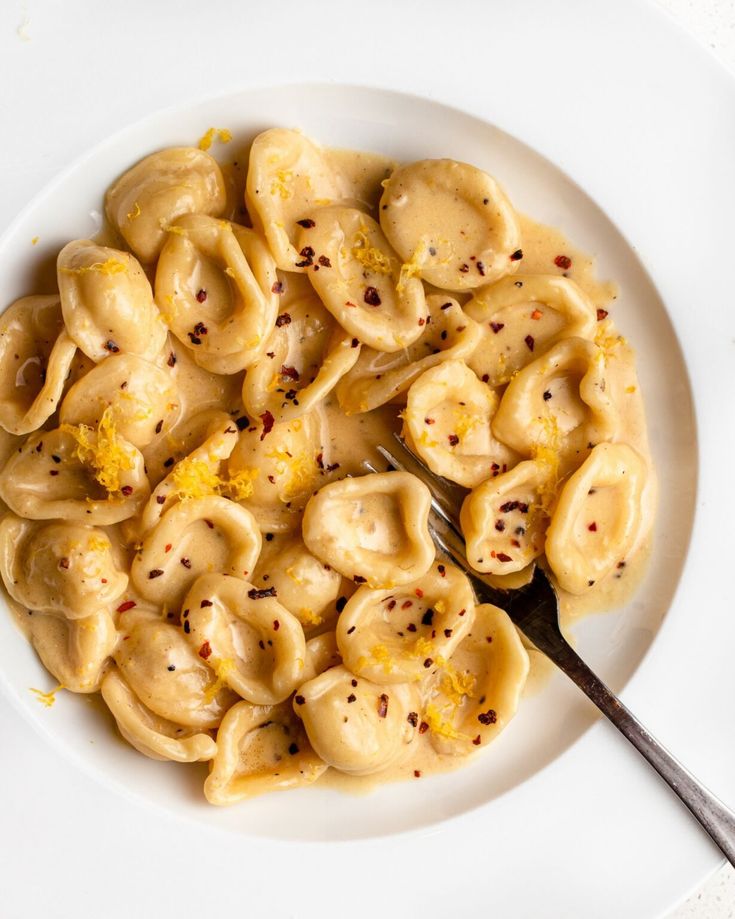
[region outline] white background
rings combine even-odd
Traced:
[[[0,29],[5,36],[1,46],[11,50],[0,65],[3,87],[0,97],[0,122],[3,126],[3,159],[12,174],[22,179],[25,167],[24,126],[7,120],[4,109],[10,109],[9,99],[14,90],[13,79],[23,79],[22,92],[32,98],[44,98],[44,108],[50,111],[65,106],[68,84],[36,59],[33,70],[24,65],[23,55],[38,42],[73,43],[59,12],[63,0],[6,0],[0,13]],[[155,66],[150,56],[156,51],[146,44],[143,56],[133,40],[125,55],[108,59],[103,35],[115,27],[115,15],[124,15],[121,9],[99,3],[87,3],[86,7],[90,40],[79,96],[83,98],[85,81],[95,87],[106,80],[105,68],[127,69],[129,79],[135,83],[146,82],[148,70],[156,74],[155,86],[150,86],[151,108],[159,107],[179,98],[178,87],[182,76],[175,63],[177,57],[181,70],[199,69],[204,86],[220,64],[217,47],[198,45],[195,35],[172,56],[170,48],[161,51],[169,63],[165,73]],[[107,99],[97,91],[90,91],[91,110],[80,103],[75,132],[45,138],[40,165],[35,155],[32,162],[34,181],[43,184],[68,162],[119,126],[138,119],[136,104],[126,97],[123,80],[110,79],[115,89]],[[661,0],[661,5],[735,71],[735,2],[731,0]],[[724,869],[674,914],[677,918],[720,919],[734,915],[735,889],[732,872]],[[39,784],[35,810],[24,801],[23,817],[30,825],[44,826],[44,768],[64,768],[51,753],[47,763],[25,762],[27,779]],[[27,200],[27,187],[20,181],[3,185],[4,204],[9,213],[20,208]],[[249,42],[269,42],[274,60],[278,60],[279,46],[277,30],[267,35],[249,35],[243,30],[242,54],[247,57]],[[370,0],[363,0],[362,5],[373,37],[354,51],[355,55],[375,54],[374,23],[370,23]],[[69,798],[82,798],[87,778],[69,768]],[[98,838],[88,840],[87,845],[104,848],[108,836],[115,836],[115,826],[106,826],[102,818]],[[308,15],[309,3],[279,4],[290,16]],[[183,1],[170,8],[183,17],[200,4]],[[25,857],[31,862],[34,855],[32,842],[27,839]],[[29,135],[36,140],[44,133],[37,126],[28,128]],[[125,866],[120,866],[121,884],[131,883]],[[78,28],[79,16],[69,15],[68,29]],[[54,55],[54,67],[63,66],[63,56]],[[55,35],[48,35],[47,20],[54,22]],[[68,8],[78,10],[80,4],[68,2]],[[63,848],[63,832],[59,829],[59,846]],[[80,870],[85,852],[79,851]],[[79,53],[79,43],[74,41],[74,53]],[[140,29],[145,30],[145,20],[141,16]],[[13,44],[6,40],[10,31],[13,35]],[[422,4],[414,3],[419,16]],[[100,903],[100,913],[104,913],[104,903]],[[308,57],[303,64],[308,72]]]

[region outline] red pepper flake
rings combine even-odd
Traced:
[[[275,323],[276,327],[281,327],[290,324],[292,320],[289,313],[285,312],[278,315]]]
[[[168,543],[170,544],[166,544],[165,549],[165,553],[166,553],[170,552],[172,548],[172,544]]]
[[[434,611],[431,607],[425,611],[422,617],[422,625],[429,625],[429,626],[433,624]]]
[[[466,609],[464,608],[462,608],[458,613],[459,616],[462,617],[466,614]],[[480,562],[482,561],[481,559]]]
[[[181,557],[180,562],[185,568],[190,569],[191,569],[191,563],[190,559],[186,557]]]
[[[194,331],[196,335],[204,335],[208,334],[208,330],[206,326],[200,321],[195,324]]]
[[[298,371],[292,366],[282,365],[280,372],[281,377],[285,379],[296,381],[300,380],[300,375]]]
[[[253,588],[248,591],[248,597],[253,600],[274,597],[277,595],[275,586],[264,589],[259,589]]]
[[[495,523],[495,527],[496,531],[501,532],[505,531],[505,526],[506,526],[504,521],[500,519],[498,519]]]
[[[510,541],[512,546],[516,548],[521,548],[520,543],[516,538],[512,538]]]
[[[601,321],[605,319],[608,315],[608,311],[602,308],[597,308],[596,313],[597,317],[597,321]]]
[[[420,588],[416,588],[415,590],[415,594],[419,599],[424,597],[424,591]]]
[[[351,704],[355,702],[357,697],[354,693],[350,693],[347,697],[347,703]]]
[[[335,462],[326,466],[325,472],[330,473],[340,468],[340,464]]]
[[[478,734],[472,741],[473,745],[477,746],[481,745],[481,736]]]
[[[469,272],[469,267],[466,263],[462,263],[464,264],[460,265],[459,270],[461,273],[465,273]]]
[[[319,469],[324,469],[323,455],[322,451],[316,455],[315,461]]]
[[[319,264],[323,267],[332,267],[330,259],[324,255],[320,255],[318,259]]]
[[[423,661],[423,666],[427,669],[431,667],[433,663],[433,659],[429,657],[428,657]]]
[[[408,631],[413,633],[417,631],[417,627],[414,623],[410,623],[406,626]]]
[[[200,608],[206,608],[211,607],[213,606],[213,602],[211,600],[207,599],[203,599],[200,604]]]
[[[529,317],[533,320],[539,320],[543,317],[543,313],[542,311],[538,309],[534,309]]]
[[[126,485],[121,488],[121,492],[123,496],[127,497],[133,494],[133,487],[129,485]]]
[[[446,569],[445,565],[441,564],[440,563],[437,567],[438,572],[442,578],[446,576]]]
[[[278,619],[274,619],[273,622],[273,629],[274,631],[278,631],[280,627],[280,623]],[[276,589],[272,588],[270,589],[274,590]]]
[[[481,724],[486,725],[495,724],[497,721],[497,715],[495,710],[490,709],[486,712],[478,715],[478,720]]]
[[[480,275],[484,277],[485,275],[485,268],[484,263],[480,260],[478,260],[476,264],[477,269]]]
[[[402,603],[401,608],[402,609],[404,610],[410,608],[413,604],[412,600],[407,600]]]
[[[387,605],[387,609],[389,612],[393,610],[397,604],[397,601],[394,599],[390,599],[390,600]]]
[[[381,693],[378,699],[378,706],[377,708],[379,718],[386,718],[388,710],[389,698],[386,693]]]
[[[162,419],[157,422],[155,429],[155,434],[160,434],[163,426],[163,419]]]
[[[419,318],[418,320],[418,324],[419,326],[423,326],[426,324],[426,320],[423,318]]]
[[[293,742],[289,745],[288,750],[289,754],[293,756],[299,753],[299,749],[298,745],[294,742]]]
[[[351,341],[351,347],[353,348],[357,348],[359,344],[359,340],[357,338],[353,338]]]
[[[148,579],[153,579],[157,578],[163,575],[164,573],[162,569],[153,569],[149,571]]]
[[[200,648],[198,654],[202,659],[206,660],[212,655],[212,650],[209,641],[205,641]]]
[[[112,353],[119,353],[120,349],[115,342],[111,340],[107,340],[104,346],[106,350]]]
[[[177,361],[176,354],[172,351],[171,351],[168,358],[167,363],[168,367],[174,367]]]
[[[515,250],[510,256],[510,261],[520,261],[523,257],[523,253],[522,249]]]
[[[306,229],[314,228],[316,222],[310,218],[305,218],[297,221],[296,222],[298,225]]]
[[[304,696],[300,694],[297,694],[294,698],[294,702],[298,705],[304,705],[306,700]]]
[[[558,267],[564,270],[567,270],[571,267],[572,261],[568,256],[561,254],[554,257],[554,264]]]
[[[552,398],[552,394],[549,390],[545,390],[543,394],[543,400],[546,401],[550,400]]]
[[[533,336],[527,335],[524,340],[529,350],[533,353],[535,342]]]
[[[420,778],[422,774],[420,770],[416,769],[415,769],[413,773],[415,778]]]
[[[459,439],[458,435],[457,435],[453,433],[453,434],[448,435],[448,441],[451,446],[455,446],[459,444]]]
[[[313,247],[307,245],[302,248],[299,253],[303,258],[309,260],[309,261],[313,260],[315,253]]]
[[[358,682],[355,678],[351,679],[351,685],[355,688],[357,687],[358,683]]]
[[[58,470],[53,470],[53,469],[49,471],[49,474],[52,476],[58,476],[59,474]]]
[[[497,334],[504,328],[505,324],[498,322],[490,322],[490,327],[493,333]]]
[[[272,431],[275,419],[272,413],[268,410],[259,415],[261,421],[263,425],[263,430],[260,436],[260,440],[263,441],[267,434],[268,434]]]
[[[377,307],[381,305],[381,299],[378,290],[372,286],[368,286],[365,290],[363,299],[368,305]]]
[[[137,602],[133,600],[129,600],[123,602],[117,607],[116,612],[123,613],[135,607]]]
[[[63,569],[69,569],[70,565],[70,561],[68,557],[62,557],[59,561],[59,567]]]
[[[207,291],[203,288],[198,290],[196,297],[197,302],[202,303],[207,300]]]
[[[190,621],[189,623],[188,619],[184,621],[183,625],[184,633],[189,634],[191,630]]]
[[[197,336],[194,332],[188,332],[187,334],[190,340],[193,345],[201,345],[201,338]]]
[[[204,518],[204,522],[205,522],[209,529],[214,529],[214,524],[211,520]]]
[[[626,566],[626,562],[625,561],[621,561],[619,562],[618,562],[616,567],[619,569],[621,569],[625,567]]]
[[[450,638],[452,636],[453,632],[454,631],[450,628],[446,628],[445,630],[444,628],[444,635],[446,638]]]
[[[354,575],[353,578],[354,582],[357,583],[361,584],[366,583],[366,578],[362,576],[358,575]]]
[[[54,453],[51,457],[54,462],[58,464],[61,463],[61,457],[55,454]]]
[[[441,305],[440,310],[444,311],[450,308],[451,308],[452,304],[451,302],[448,302]]]
[[[432,425],[435,423],[435,419],[434,419],[430,417],[426,417],[423,422],[427,425]]]
[[[281,281],[277,281],[272,285],[271,292],[279,295],[283,293],[284,287],[283,283]]]
[[[424,734],[429,728],[428,722],[422,721],[419,726],[419,734]]]
[[[409,712],[407,717],[407,721],[414,727],[418,726],[418,712]]]
[[[592,521],[588,526],[588,530],[592,532],[596,532],[597,530],[597,526],[596,522]]]
[[[503,562],[508,562],[512,561],[512,558],[506,554],[501,552],[495,555],[498,561]]]

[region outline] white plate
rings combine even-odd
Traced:
[[[724,400],[735,382],[723,280],[713,268],[725,264],[725,226],[712,193],[733,197],[732,176],[716,168],[718,149],[708,149],[708,172],[695,172],[698,131],[722,129],[713,118],[689,126],[689,134],[648,172],[652,152],[662,153],[633,102],[627,107],[603,80],[605,112],[588,126],[599,134],[612,113],[620,135],[636,134],[641,146],[623,164],[620,138],[606,138],[598,153],[606,168],[598,170],[576,150],[588,150],[575,127],[532,106],[525,121],[516,110],[484,107],[495,123],[548,150],[614,215],[628,238],[640,242],[650,274],[664,294],[665,307],[629,245],[596,205],[558,169],[521,142],[484,122],[417,98],[334,86],[292,87],[235,94],[160,114],[107,141],[45,191],[16,221],[0,245],[4,301],[27,292],[30,279],[68,238],[93,233],[102,191],[113,177],[139,156],[164,144],[194,141],[211,124],[229,127],[239,139],[269,124],[298,125],[324,142],[381,150],[403,158],[448,154],[484,166],[499,177],[520,209],[563,228],[580,246],[599,253],[601,273],[618,279],[624,291],[614,316],[639,350],[640,372],[663,489],[655,554],[647,582],[626,611],[587,620],[577,632],[582,653],[615,688],[623,685],[645,654],[674,592],[689,535],[698,457],[685,371],[668,316],[682,339],[694,387],[702,468],[699,521],[691,558],[673,606],[626,698],[724,796],[735,787],[720,767],[733,745],[715,733],[726,710],[729,675],[716,672],[726,664],[732,625],[723,615],[727,596],[714,575],[726,565],[723,514],[735,508],[723,443],[732,436],[732,411]],[[51,784],[50,822],[69,822],[63,795],[75,788],[82,816],[72,832],[71,850],[104,828],[112,833],[111,859],[138,859],[157,908],[182,901],[156,886],[151,852],[168,878],[199,876],[207,891],[187,891],[187,916],[197,903],[212,904],[236,889],[236,878],[219,871],[215,890],[205,866],[248,864],[264,883],[246,893],[252,910],[276,897],[275,915],[312,915],[327,880],[340,913],[353,906],[355,885],[361,890],[353,915],[364,915],[381,902],[426,915],[445,915],[456,901],[466,910],[484,904],[503,915],[651,915],[694,883],[717,859],[663,791],[611,732],[598,726],[560,758],[590,723],[590,707],[559,677],[545,694],[525,704],[516,722],[476,764],[455,774],[387,788],[368,798],[347,798],[319,788],[273,796],[224,812],[203,805],[191,770],[148,762],[116,742],[95,708],[65,695],[51,711],[42,710],[26,690],[41,679],[33,654],[0,618],[0,674],[7,696],[36,727],[87,771],[145,805],[126,810],[122,799],[65,770]],[[34,756],[47,756],[48,746],[32,741],[5,706],[0,708],[0,724],[27,746],[26,770],[35,771]],[[30,794],[0,798],[18,816],[3,824],[0,839],[22,838]],[[679,107],[689,91],[670,85],[660,91],[657,132],[676,134],[668,92],[679,92]],[[45,870],[62,879],[76,862],[44,846],[39,851]],[[108,855],[93,857],[92,889],[102,895],[110,876]],[[733,92],[691,51],[699,75],[726,97]],[[514,93],[527,94],[528,76],[512,71]],[[391,838],[337,846],[335,841],[386,835]],[[177,828],[160,808],[195,822]],[[523,35],[539,54],[538,26]],[[18,877],[28,876],[28,859],[17,857]],[[283,840],[327,840],[325,845],[286,844]],[[569,141],[569,152],[557,149],[559,133]],[[617,74],[631,92],[636,68],[629,77]],[[40,234],[37,250],[28,242]]]

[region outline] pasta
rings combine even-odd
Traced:
[[[397,433],[433,471],[455,485],[469,565],[493,583],[517,588],[542,564],[558,587],[564,615],[616,605],[631,593],[649,542],[657,491],[633,351],[612,322],[611,288],[596,281],[592,264],[557,232],[518,215],[498,182],[475,166],[442,158],[399,165],[379,154],[328,149],[295,130],[274,127],[254,138],[250,151],[224,170],[204,148],[180,147],[153,152],[115,181],[104,198],[107,222],[98,239],[72,239],[57,255],[58,294],[20,297],[0,317],[0,425],[6,433],[0,479],[0,574],[16,617],[57,686],[37,697],[51,707],[57,692],[99,693],[125,743],[152,760],[208,764],[203,797],[216,806],[343,776],[339,783],[416,778],[450,768],[495,741],[517,712],[532,661],[506,612],[477,601],[469,578],[434,546],[430,521],[431,492],[416,476],[389,468],[374,447]]]

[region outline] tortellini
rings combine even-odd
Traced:
[[[547,504],[556,486],[556,468],[542,460],[529,460],[520,463],[509,471],[487,480],[473,490],[463,502],[460,518],[469,562],[477,571],[498,575],[505,575],[522,570],[544,552],[544,541],[549,515]]]
[[[118,352],[135,354],[152,361],[163,348],[167,331],[154,302],[150,284],[138,261],[127,252],[98,245],[90,240],[77,240],[67,244],[58,255],[57,272],[63,317],[68,333],[82,351],[96,363]]]
[[[339,593],[342,579],[339,573],[310,553],[300,538],[292,536],[284,536],[265,543],[253,577],[253,582],[261,588],[274,588],[280,603],[294,615],[306,630],[319,628],[329,616]]]
[[[258,470],[252,480],[253,488],[251,495],[242,502],[253,514],[264,532],[278,532],[292,529],[300,521],[300,513],[313,491],[317,488],[324,464],[322,441],[321,418],[314,412],[286,422],[276,423],[267,410],[260,419],[242,432],[228,462],[228,472],[231,477],[245,476]]]
[[[465,315],[457,301],[444,295],[434,294],[426,298],[429,312],[422,335],[411,345],[399,352],[389,353],[363,347],[353,368],[340,380],[336,390],[341,408],[348,414],[367,412],[400,396],[426,370],[444,361],[467,359],[476,350],[482,334],[480,326]]]
[[[643,460],[629,445],[604,443],[596,446],[582,465],[565,483],[558,500],[547,535],[546,548],[547,559],[561,587],[573,594],[581,594],[611,572],[626,556],[640,537],[643,525],[642,500],[646,479],[646,468]]]
[[[218,732],[217,751],[210,774],[204,784],[204,794],[210,804],[225,805],[271,791],[284,790],[313,783],[329,768],[312,750],[301,723],[290,710],[288,702],[275,706],[255,706],[243,700],[226,713]]]
[[[51,614],[33,612],[30,624],[31,641],[43,664],[65,689],[79,693],[91,693],[97,691],[118,641],[114,623],[108,612],[101,610],[83,618],[70,620]]]
[[[307,504],[302,527],[304,542],[311,552],[347,577],[376,588],[407,584],[426,573],[434,558],[434,546],[427,528],[430,499],[428,488],[414,476],[404,472],[390,472],[345,479],[324,486]]]
[[[338,325],[316,296],[296,301],[277,317],[276,326],[266,344],[263,355],[246,372],[242,395],[246,410],[257,417],[268,411],[280,422],[298,417],[316,407],[355,363],[360,353],[360,342]]]
[[[440,668],[429,678],[424,716],[431,731],[431,742],[440,754],[467,755],[493,740],[515,715],[529,670],[529,658],[513,623],[504,611],[488,603],[476,607],[473,628],[456,650],[448,667]]]
[[[125,592],[129,576],[117,567],[114,550],[107,534],[101,529],[60,522],[39,524],[8,514],[0,523],[0,573],[9,594],[22,605],[35,611],[62,614],[69,619],[80,620],[115,602]]]
[[[138,699],[117,670],[111,670],[102,681],[100,689],[103,698],[111,712],[124,739],[140,752],[153,759],[185,763],[213,760],[217,749],[216,743],[209,734],[198,731],[194,728],[185,728],[155,714]]]
[[[156,299],[167,323],[178,340],[189,349],[199,365],[214,373],[232,374],[252,364],[262,352],[276,319],[278,301],[273,289],[277,281],[274,263],[264,244],[252,231],[224,221],[200,215],[188,215],[169,227],[169,237],[163,247],[157,264],[155,285]]]
[[[246,700],[259,705],[271,705],[284,701],[303,678],[306,654],[304,633],[298,620],[278,602],[276,588],[258,589],[245,580],[212,573],[198,578],[183,601],[182,628],[192,648],[211,667],[221,680]]]
[[[294,710],[303,721],[306,732],[313,748],[324,761],[341,772],[356,775],[366,775],[384,770],[407,752],[417,735],[418,712],[422,706],[417,688],[404,684],[382,685],[354,675],[343,666],[335,666],[301,686],[294,700]]]
[[[296,131],[284,129],[270,129],[257,136],[252,144],[247,179],[246,199],[249,212],[254,222],[263,232],[279,269],[291,272],[304,271],[309,267],[295,245],[300,221],[315,207],[332,204],[343,196],[339,177],[328,162],[322,150],[308,138]]]
[[[34,520],[59,518],[76,523],[114,524],[133,516],[147,500],[150,490],[145,474],[143,457],[135,447],[117,436],[112,427],[101,427],[97,430],[66,426],[60,429],[32,434],[18,451],[11,456],[0,474],[0,497],[16,514]]]
[[[454,565],[439,563],[421,578],[398,589],[373,590],[365,586],[359,588],[348,602],[337,624],[337,641],[343,661],[354,673],[380,684],[402,683],[421,679],[436,660],[449,658],[472,625],[474,613],[474,597],[469,581]]]
[[[572,337],[592,338],[597,322],[596,311],[591,301],[572,280],[558,276],[536,275],[524,275],[520,277],[505,277],[490,287],[479,290],[465,306],[466,311],[482,328],[482,341],[467,362],[480,378],[493,387],[508,382],[515,372],[521,369],[559,340]]]
[[[521,370],[508,384],[492,423],[494,436],[524,456],[532,456],[539,448],[552,451],[566,463],[581,461],[595,444],[615,438],[619,421],[617,412],[607,393],[604,353],[594,343],[580,338],[569,338],[559,342],[546,353]]]
[[[386,237],[411,272],[437,287],[459,291],[480,287],[515,271],[522,256],[519,224],[510,202],[495,180],[476,167],[448,159],[419,161],[396,169],[385,184],[380,206],[380,222]]]
[[[517,455],[493,436],[491,423],[498,407],[498,396],[461,361],[447,361],[428,370],[415,381],[409,390],[404,420],[407,439],[412,448],[435,473],[466,487],[473,487],[493,475],[505,471],[515,463]]]
[[[335,206],[312,212],[302,223],[297,242],[306,265],[309,279],[324,305],[346,331],[376,350],[394,352],[404,349],[420,337],[425,326],[428,313],[423,287],[418,279],[401,274],[399,264],[376,221],[358,209]]]
[[[71,387],[63,400],[60,415],[61,424],[98,426],[106,409],[111,408],[109,416],[119,435],[139,449],[146,447],[158,435],[169,430],[175,422],[180,408],[176,386],[170,372],[133,354],[116,354],[97,365]]]
[[[227,710],[238,698],[189,645],[184,634],[172,624],[157,620],[128,615],[121,629],[121,639],[113,656],[122,676],[136,697],[151,711],[162,718],[180,725],[201,730],[216,728]]]
[[[176,608],[197,577],[210,571],[217,571],[245,579],[253,572],[261,546],[261,536],[254,518],[244,507],[222,497],[212,496],[184,500],[171,507],[145,537],[131,567],[131,579],[137,591],[149,602]]]
[[[151,263],[158,257],[167,235],[167,228],[176,220],[186,214],[222,215],[226,202],[225,184],[220,167],[211,155],[197,148],[182,147],[162,150],[146,157],[125,173],[107,192],[105,204],[107,217],[142,263]]]
[[[23,297],[7,308],[0,321],[0,425],[10,433],[21,435],[28,434],[46,422],[56,409],[76,351],[76,345],[64,327],[59,298],[55,296]]]

